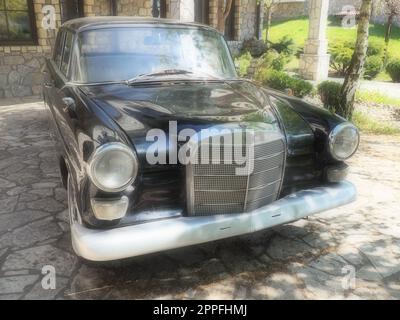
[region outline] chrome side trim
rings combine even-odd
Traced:
[[[197,244],[250,233],[290,222],[327,210],[350,203],[356,199],[356,190],[352,183],[344,181],[340,183],[327,185],[297,192],[263,207],[248,213],[193,217],[184,217],[174,218],[124,227],[108,230],[95,230],[86,228],[77,222],[73,222],[71,228],[72,241],[75,252],[86,259],[94,261],[105,261],[137,256]]]

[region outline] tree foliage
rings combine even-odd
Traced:
[[[385,51],[384,58],[383,60],[385,65],[386,65],[388,58],[388,49],[393,26],[394,20],[396,16],[400,16],[400,0],[381,0],[383,7],[384,12],[387,16],[386,30],[385,35]]]
[[[383,0],[384,4],[384,9],[387,15],[396,15],[394,16],[400,15],[400,1],[398,0]]]

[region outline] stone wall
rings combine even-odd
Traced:
[[[236,0],[235,5],[236,3],[235,14],[235,40],[243,41],[250,38],[254,37],[255,33],[256,13],[256,0]]]
[[[302,16],[307,15],[307,9],[306,2],[302,1],[297,1],[295,2],[284,2],[274,5],[272,12],[272,19],[275,20],[281,20],[293,18]]]
[[[231,9],[235,10],[234,20],[235,26],[235,38],[232,42],[232,46],[236,47],[238,46],[238,42],[242,42],[249,39],[253,38],[256,34],[256,25],[257,17],[256,19],[257,11],[257,0],[235,0],[235,6]],[[262,27],[262,18],[260,24]]]
[[[133,16],[152,17],[152,0],[117,0],[117,14],[121,16]],[[84,10],[85,16],[103,16],[111,14],[110,5],[108,0],[85,0]]]
[[[344,7],[350,5],[350,6],[354,6],[357,10],[359,9],[361,4],[361,0],[330,0],[329,7],[329,14],[332,15],[342,11]]]
[[[240,8],[239,9],[240,14],[237,23],[240,25],[236,28],[239,30],[239,37],[238,37],[240,41],[244,41],[252,38],[256,36],[257,37],[256,33],[257,29],[257,0],[241,0],[239,3]],[[263,7],[261,7],[259,26],[259,29],[262,30],[263,28],[263,23],[264,19],[263,14],[264,14]]]
[[[233,56],[235,56],[239,55],[243,46],[243,42],[241,41],[228,41],[228,44],[230,51]]]
[[[150,0],[119,0],[117,3],[117,11],[118,15],[136,16],[147,17],[151,17],[152,15],[152,1]]]
[[[235,0],[235,4],[232,10],[235,10],[235,37],[234,42],[242,41],[254,37],[256,29],[256,6],[257,0]],[[193,0],[169,0],[167,3],[167,8],[170,7],[169,13],[167,17],[170,18],[186,21],[194,21]],[[215,28],[217,27],[217,0],[209,0],[209,25]],[[237,43],[232,43],[232,47],[237,47]],[[262,26],[262,18],[260,23]]]
[[[96,16],[107,16],[112,14],[111,11],[110,1],[108,0],[96,0],[93,5],[92,9],[92,13]]]
[[[19,96],[40,95],[42,80],[41,70],[44,64],[46,56],[50,58],[57,31],[61,24],[59,0],[33,0],[35,13],[38,37],[38,44],[27,46],[0,46],[0,98],[7,98]],[[257,0],[236,0],[234,9],[235,11],[235,39],[229,44],[233,52],[237,52],[241,47],[243,40],[249,39],[255,36],[256,26],[256,6]],[[118,0],[117,7],[118,15],[152,16],[152,0]],[[179,19],[187,21],[193,21],[194,17],[193,6],[193,0],[167,0],[167,17]],[[108,0],[84,0],[84,16],[102,16],[111,14],[109,2]],[[46,5],[54,5],[56,12],[56,30],[45,30],[42,26],[42,20],[44,16],[41,9]],[[210,0],[210,6],[209,21],[211,26],[217,27],[217,0]]]
[[[293,18],[308,15],[309,0],[290,0],[286,1],[281,1],[281,3],[275,4],[273,10],[273,14],[272,16],[273,20],[277,20]],[[352,5],[359,9],[360,3],[361,5],[361,0],[329,0],[329,14],[333,15],[338,12],[342,11],[343,7],[347,5]]]
[[[33,0],[38,38],[38,45],[20,46],[0,46],[0,99],[5,98],[35,95],[40,95],[42,90],[42,77],[41,70],[44,65],[45,58],[51,56],[52,48],[54,44],[57,31],[61,24],[59,0]],[[152,4],[151,0],[118,0],[118,15],[152,16]],[[111,12],[108,0],[85,0],[84,5],[84,16],[109,15]],[[54,5],[56,12],[56,30],[47,30],[42,27],[42,20],[44,16],[41,9],[46,5]]]
[[[47,30],[42,27],[42,20],[44,16],[41,9],[46,5],[53,5],[56,10],[56,26],[59,27],[61,23],[59,1],[57,0],[33,0],[36,20],[38,43],[37,45],[21,46],[0,46],[0,98],[5,98],[35,95],[40,95],[41,91],[41,85],[42,81],[41,70],[44,64],[45,58],[51,55],[52,47],[54,43],[56,34],[56,30]]]

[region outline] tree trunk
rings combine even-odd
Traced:
[[[272,4],[266,8],[267,10],[266,17],[267,15],[266,28],[266,34],[265,43],[268,49],[269,45],[270,37],[270,32],[272,16]]]
[[[365,63],[368,45],[369,31],[369,22],[371,15],[372,0],[363,0],[360,11],[360,15],[358,25],[357,38],[354,53],[349,67],[346,73],[344,83],[341,89],[341,94],[340,101],[341,99],[340,109],[337,113],[350,121],[353,116],[355,95],[364,66]]]
[[[385,34],[385,44],[383,62],[384,62],[384,66],[386,66],[388,58],[388,51],[389,45],[392,29],[393,24],[395,16],[396,15],[391,14],[388,18]]]
[[[217,29],[222,33],[226,32],[225,31],[225,22],[227,17],[228,17],[231,10],[233,0],[218,0],[217,5]]]

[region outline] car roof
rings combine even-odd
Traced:
[[[78,32],[85,30],[102,28],[109,27],[113,27],[135,25],[158,25],[188,27],[217,31],[217,30],[209,26],[196,23],[184,22],[176,20],[160,18],[141,17],[123,16],[97,16],[95,17],[86,17],[69,20],[62,25],[62,28],[66,28]]]

